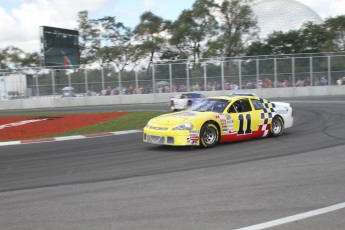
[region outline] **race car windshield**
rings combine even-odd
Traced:
[[[187,110],[192,111],[207,112],[205,111],[211,112],[222,113],[227,106],[230,102],[230,101],[222,99],[211,99],[211,98],[202,101],[192,106],[192,107]]]

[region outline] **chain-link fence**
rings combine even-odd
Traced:
[[[0,71],[0,94],[2,99],[10,99],[49,96],[92,96],[107,95],[140,94],[199,91],[238,90],[243,89],[324,86],[345,84],[345,54],[325,54],[292,56],[228,58],[222,60],[210,59],[197,62],[181,62],[154,64],[147,70],[129,71],[117,71],[113,68],[87,69],[86,68],[53,70],[39,69],[26,71],[22,70],[15,71]]]

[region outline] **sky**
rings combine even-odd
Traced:
[[[190,10],[195,0],[0,0],[0,50],[8,46],[14,46],[19,48],[26,52],[39,52],[40,48],[39,37],[40,26],[48,26],[69,29],[76,29],[78,26],[78,12],[88,10],[90,19],[98,19],[107,16],[115,16],[117,21],[124,23],[124,25],[132,28],[138,24],[140,20],[140,15],[146,11],[150,11],[156,15],[168,20],[175,20],[185,8]],[[311,8],[323,18],[333,17],[345,14],[345,0],[296,0]]]

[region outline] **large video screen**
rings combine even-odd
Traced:
[[[41,26],[41,39],[43,56],[44,60],[44,64],[45,68],[52,69],[68,69],[79,68],[80,62],[79,39],[78,41],[79,34],[77,30],[73,30],[51,27],[45,26]]]

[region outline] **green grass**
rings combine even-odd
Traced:
[[[168,112],[158,111],[138,111],[132,112],[128,114],[115,119],[110,120],[101,123],[88,126],[78,129],[73,130],[66,132],[60,133],[56,135],[48,136],[51,137],[67,136],[76,135],[91,134],[95,133],[110,132],[139,129],[143,129],[144,127],[151,118],[152,118]]]

